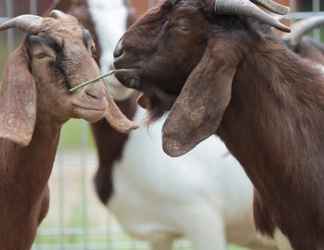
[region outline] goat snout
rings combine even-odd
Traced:
[[[115,59],[120,58],[123,54],[124,52],[123,41],[121,38],[115,48],[113,55]]]
[[[90,97],[97,100],[100,100],[105,98],[106,94],[104,87],[95,86],[91,86],[93,87],[90,87],[86,89],[85,90],[85,94]]]

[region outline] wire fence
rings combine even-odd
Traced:
[[[39,230],[38,236],[33,248],[35,250],[89,250],[112,249],[147,249],[147,245],[142,242],[132,240],[122,232],[118,224],[105,208],[98,201],[93,189],[92,178],[96,169],[97,163],[96,155],[87,124],[81,121],[73,121],[66,125],[62,132],[62,140],[59,147],[52,176],[50,180],[51,200],[51,204],[49,213]],[[13,30],[0,33],[0,69],[2,73],[3,65],[9,52],[15,48],[20,36],[20,34]],[[15,4],[18,1],[8,0],[0,0],[0,23],[15,15]],[[290,14],[293,18],[300,19],[316,15],[324,15],[321,11],[321,0],[312,0],[312,11],[302,12],[294,12]],[[42,10],[39,9],[39,4],[42,0],[30,0],[28,8],[25,13],[39,14]],[[181,242],[177,245],[177,249],[187,249],[191,246],[186,242]],[[291,5],[295,7],[296,1],[290,1]],[[320,37],[320,33],[317,31],[314,36]],[[155,0],[150,0],[148,4],[152,5]],[[72,133],[75,138],[70,138]]]

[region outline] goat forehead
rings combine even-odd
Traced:
[[[200,7],[201,5],[204,1],[205,0],[184,0],[186,1],[182,0],[167,0],[165,1],[164,2],[164,3],[168,2],[172,4],[175,7],[187,7],[189,6]],[[211,0],[210,2],[212,2]]]
[[[60,18],[59,20],[50,18],[49,19],[45,19],[44,24],[44,31],[48,34],[54,37],[61,38],[70,38],[74,37],[75,38],[82,39],[82,28],[78,21],[74,18],[70,18],[62,20]]]
[[[162,23],[158,21],[166,21],[171,17],[175,17],[182,13],[184,13],[191,12],[192,14],[197,13],[201,11],[206,8],[201,8],[205,5],[202,2],[194,0],[190,0],[186,1],[180,0],[175,4],[171,5],[172,1],[170,0],[165,0],[158,5],[154,8],[153,8],[136,23],[139,25],[155,25],[160,24]],[[165,7],[168,6],[170,7]]]

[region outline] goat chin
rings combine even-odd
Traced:
[[[134,94],[135,90],[127,88],[121,84],[115,76],[111,76],[107,81],[106,79],[106,84],[108,91],[112,97],[116,100],[121,101],[125,100],[129,98]]]

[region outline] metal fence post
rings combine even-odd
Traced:
[[[320,10],[320,0],[312,0],[313,13],[314,12],[319,12]],[[314,35],[317,40],[320,40],[320,29],[316,29],[314,32]]]
[[[30,13],[33,14],[37,14],[38,10],[37,0],[30,0]]]
[[[14,30],[11,29],[7,31],[8,36],[7,37],[7,46],[9,51],[12,51],[14,49],[15,35]],[[6,14],[8,18],[9,18],[13,17],[14,13],[13,1],[11,0],[6,0],[5,4],[6,8]]]

